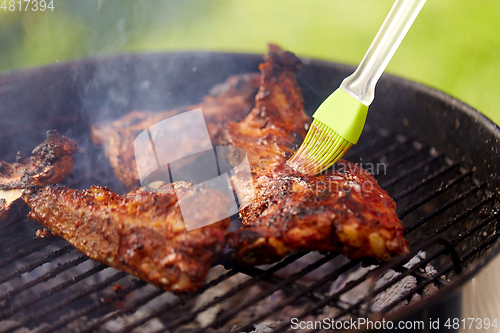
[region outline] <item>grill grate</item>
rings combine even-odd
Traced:
[[[145,331],[161,332],[182,331],[197,332],[216,331],[249,332],[259,323],[266,321],[278,333],[290,328],[290,316],[300,319],[329,317],[335,320],[389,314],[403,303],[416,303],[434,290],[450,287],[459,272],[473,269],[474,259],[485,254],[498,238],[497,228],[498,218],[495,209],[497,197],[479,180],[475,179],[473,170],[466,170],[432,149],[400,135],[367,129],[371,141],[348,152],[347,159],[361,163],[363,167],[384,165],[385,171],[377,174],[379,182],[397,202],[399,215],[412,250],[410,254],[387,264],[356,260],[350,261],[338,255],[301,253],[290,256],[278,263],[264,267],[238,267],[231,264],[228,254],[214,265],[212,280],[196,293],[177,296],[82,256],[64,241],[55,237],[40,240],[32,238],[39,227],[34,221],[21,217],[3,223],[0,228],[0,332],[14,332],[22,328],[40,332],[68,331],[72,332]],[[100,150],[88,143],[66,186],[84,188],[93,184],[106,185],[118,192],[124,190],[112,176],[112,171]],[[379,306],[381,296],[408,279],[415,281],[410,287]],[[363,286],[365,293],[351,299],[346,297]],[[389,279],[383,277],[389,273],[394,275]],[[245,320],[237,322],[245,314]]]

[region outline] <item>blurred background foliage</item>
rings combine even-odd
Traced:
[[[342,62],[356,65],[361,59],[392,5],[393,0],[317,0],[313,1],[295,0],[157,0],[54,0],[54,11],[0,11],[0,71],[9,71],[76,59],[120,53],[158,51],[198,50],[264,53],[268,42],[276,43],[300,56]],[[500,0],[429,0],[388,67],[387,72],[429,85],[454,96],[478,109],[500,125]]]

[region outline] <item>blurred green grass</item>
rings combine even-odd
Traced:
[[[130,0],[55,0],[55,10],[51,12],[0,12],[0,72],[43,65],[61,61],[119,53],[156,51],[201,50],[264,53],[268,42],[276,43],[300,56],[342,62],[356,65],[361,59],[392,5],[393,0],[318,0],[314,1],[282,0],[267,1],[193,0],[134,1]],[[473,106],[500,125],[500,2],[491,0],[429,0],[422,11],[388,67],[387,72],[437,88]]]

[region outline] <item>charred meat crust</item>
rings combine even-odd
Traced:
[[[91,258],[134,275],[150,283],[168,290],[179,292],[194,291],[202,285],[213,261],[222,255],[225,244],[226,230],[229,223],[228,219],[197,229],[186,232],[179,207],[179,201],[194,196],[201,196],[201,200],[211,200],[212,204],[222,207],[229,204],[213,190],[194,191],[192,187],[175,184],[179,187],[176,192],[181,195],[179,200],[170,185],[155,191],[137,190],[121,196],[104,187],[94,186],[87,190],[75,190],[56,185],[43,187],[29,185],[23,193],[23,198],[32,209],[30,216],[51,230],[54,234],[62,237],[79,250]]]
[[[355,164],[341,160],[347,171],[310,177],[296,173],[292,170],[286,169],[278,173],[261,175],[256,182],[259,198],[240,211],[244,225],[242,229],[228,236],[228,242],[236,251],[232,259],[240,264],[261,264],[274,262],[293,252],[314,250],[328,252],[338,252],[352,259],[371,257],[385,262],[408,251],[408,244],[403,236],[403,229],[395,212],[396,205],[386,192],[380,188],[372,175]]]
[[[225,86],[218,86],[213,92],[215,96],[206,96],[202,108],[208,123],[213,142],[241,147],[247,152],[254,181],[249,185],[257,195],[243,199],[250,204],[240,209],[243,227],[227,236],[228,219],[189,231],[185,230],[179,203],[200,195],[198,202],[213,210],[221,209],[225,212],[228,199],[209,189],[196,191],[186,183],[178,182],[155,189],[140,188],[121,196],[103,187],[94,186],[87,190],[74,190],[59,186],[27,186],[22,197],[32,209],[30,216],[70,243],[91,258],[132,274],[152,284],[178,292],[194,291],[202,285],[212,262],[221,256],[227,241],[235,250],[232,260],[239,264],[264,264],[276,261],[293,252],[305,250],[315,250],[341,253],[351,258],[370,257],[385,261],[408,251],[408,244],[403,236],[403,229],[396,214],[394,201],[378,185],[373,176],[355,164],[343,161],[344,166],[313,177],[298,173],[286,166],[286,161],[304,137],[310,120],[304,113],[301,92],[295,80],[295,73],[300,67],[300,61],[292,54],[271,46],[265,62],[261,66],[260,88],[255,98],[255,106],[242,121],[226,123],[225,117],[236,118],[253,104],[248,101],[247,88],[254,87],[255,75],[229,78]],[[170,113],[151,113],[144,111],[135,111],[115,121],[95,125],[92,132],[94,142],[103,144],[119,178],[130,187],[138,181],[132,154],[135,136],[153,124],[180,110],[175,110]],[[243,96],[238,97],[237,89],[245,89]],[[201,106],[197,105],[179,109],[185,111]],[[252,191],[244,191],[244,195],[249,195]]]
[[[261,71],[260,87],[255,99],[255,106],[246,118],[238,122],[232,121],[227,124],[222,140],[223,144],[233,145],[242,148],[247,152],[253,173],[257,174],[283,164],[290,157],[305,135],[307,127],[310,121],[303,109],[303,100],[300,88],[295,79],[296,73],[301,67],[301,62],[296,56],[289,52],[284,52],[275,45],[270,45],[270,51],[265,57],[266,61],[258,66]]]
[[[75,141],[67,137],[60,135],[56,130],[51,130],[47,132],[47,139],[42,143],[33,149],[31,157],[27,158],[18,153],[18,161],[13,163],[0,162],[0,190],[15,189],[23,189],[28,183],[42,186],[47,184],[60,182],[69,175],[73,166],[73,154],[78,152],[78,146]]]
[[[23,203],[19,198],[23,189],[29,184],[33,184],[42,186],[53,183],[58,183],[68,177],[73,167],[73,154],[78,151],[78,144],[73,140],[60,134],[54,130],[47,131],[47,139],[42,143],[33,149],[31,157],[26,157],[19,152],[15,163],[9,163],[0,160],[0,201],[0,219],[6,219],[14,213],[11,212],[20,210]]]

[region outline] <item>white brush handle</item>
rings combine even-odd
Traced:
[[[394,4],[372,43],[357,69],[352,75],[344,79],[340,87],[360,102],[368,106],[372,103],[374,96],[375,86],[386,67],[426,1],[427,0],[396,0]]]

